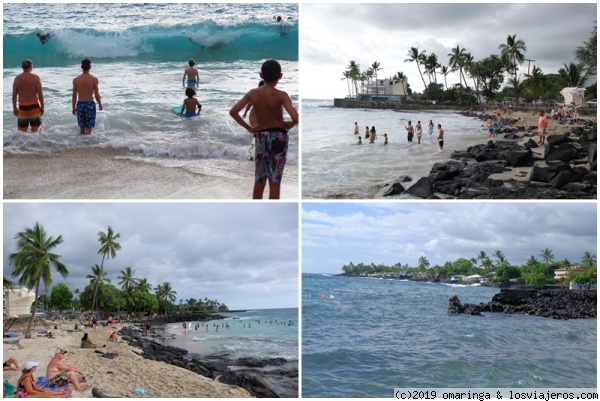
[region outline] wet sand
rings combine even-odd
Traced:
[[[150,159],[144,160],[128,157],[125,152],[97,147],[91,147],[46,154],[17,154],[5,152],[3,161],[4,199],[187,199],[191,200],[234,199],[251,200],[254,180],[254,163],[245,161],[215,160],[198,161],[193,164],[175,160],[167,160],[169,168]],[[298,168],[294,165],[287,165],[281,188],[281,200],[298,200]],[[265,191],[265,199],[268,198],[268,187]]]

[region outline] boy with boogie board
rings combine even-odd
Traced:
[[[193,117],[199,115],[202,107],[198,100],[193,97],[197,94],[194,89],[188,87],[185,92],[187,97],[184,101],[179,114],[188,117]],[[196,115],[196,107],[198,111]]]
[[[255,182],[253,192],[253,199],[262,199],[267,180],[269,183],[269,199],[279,199],[281,181],[286,160],[288,145],[288,130],[298,123],[298,115],[287,92],[276,89],[276,85],[282,77],[281,66],[276,60],[267,60],[262,64],[260,76],[266,83],[262,86],[251,90],[230,109],[230,116],[250,133],[254,135],[255,141]],[[256,126],[252,127],[239,114],[250,102],[256,116]],[[284,108],[293,120],[284,122],[283,115]]]

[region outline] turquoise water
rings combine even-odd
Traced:
[[[290,361],[298,361],[299,332],[298,325],[298,308],[285,308],[283,309],[266,309],[222,314],[229,317],[225,320],[217,320],[201,323],[199,328],[195,331],[196,322],[188,322],[189,327],[184,334],[181,322],[167,325],[165,329],[165,337],[170,338],[168,344],[186,349],[191,353],[203,355],[225,355],[229,358],[234,359],[244,357],[267,358],[284,358]],[[230,328],[223,327],[227,322]],[[216,325],[220,325],[217,332]],[[209,330],[205,331],[207,324]],[[294,325],[289,325],[290,321]]]
[[[233,162],[246,160],[246,153],[252,137],[229,116],[229,109],[249,90],[258,85],[261,62],[272,57],[281,63],[284,77],[277,86],[290,95],[295,104],[298,100],[298,5],[293,4],[48,4],[3,4],[3,96],[4,152],[25,152],[42,153],[95,146],[126,151],[129,158],[142,159],[167,166],[197,170],[210,174],[210,165],[201,161],[224,160]],[[22,72],[21,61],[26,58],[32,59],[35,73],[41,77],[46,103],[41,134],[18,134],[11,106],[12,83],[16,75]],[[85,56],[93,61],[91,73],[99,78],[99,87],[105,110],[98,114],[92,137],[81,137],[71,109],[72,79],[81,73],[80,64]],[[171,106],[182,103],[185,96],[181,80],[189,58],[195,58],[201,81],[196,96],[203,105],[201,119],[181,119],[172,113]],[[297,164],[297,127],[290,131],[289,163]],[[43,46],[36,37],[36,32],[54,32],[54,36]],[[284,17],[284,23],[275,23],[276,14]],[[247,175],[243,168],[240,174]]]
[[[353,278],[314,274],[302,274],[302,284],[304,297],[302,307],[302,397],[391,397],[394,388],[460,388],[471,387],[530,388],[597,387],[597,320],[557,320],[526,316],[514,316],[487,313],[484,317],[447,314],[448,298],[456,293],[462,302],[476,303],[489,301],[498,290],[484,287],[460,286],[392,280]]]

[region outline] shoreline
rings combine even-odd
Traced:
[[[14,356],[22,367],[27,361],[36,361],[40,363],[40,367],[36,374],[36,378],[45,375],[46,366],[58,348],[67,350],[63,363],[76,367],[84,372],[89,388],[83,391],[74,391],[72,397],[77,398],[93,398],[92,390],[96,388],[108,396],[119,397],[142,397],[134,391],[138,388],[144,389],[152,398],[204,398],[208,397],[229,398],[240,398],[251,397],[249,392],[237,386],[221,383],[177,366],[149,360],[141,356],[138,349],[126,343],[110,343],[107,338],[113,331],[126,329],[129,325],[118,326],[114,328],[98,326],[95,332],[91,329],[85,329],[94,343],[107,346],[96,350],[79,348],[83,331],[69,332],[63,324],[63,330],[54,338],[49,338],[38,335],[42,328],[38,327],[32,330],[32,339],[20,338],[18,344],[4,343],[3,354],[5,359]],[[15,385],[21,375],[20,371],[4,371],[4,379]],[[96,351],[118,355],[113,359],[104,357]]]
[[[428,176],[420,177],[415,181],[410,178],[386,183],[373,198],[450,199],[597,199],[596,161],[597,127],[590,119],[582,118],[578,124],[562,124],[549,119],[545,145],[538,145],[537,116],[526,112],[512,112],[509,117],[504,117],[506,124],[495,138],[489,138],[486,144],[473,146],[463,151],[454,151],[445,162],[434,163]],[[464,113],[455,110],[454,112],[465,116],[479,118],[485,121],[485,117],[493,112]],[[522,126],[518,129],[515,125],[517,118],[522,118]]]
[[[254,164],[247,161],[221,160],[209,159],[197,169],[185,167],[185,161],[172,160],[173,167],[168,167],[151,159],[130,158],[125,151],[92,146],[84,148],[67,150],[53,153],[17,154],[4,151],[3,159],[4,199],[232,199],[251,200],[254,181]],[[298,165],[287,164],[281,188],[281,200],[297,200],[299,191],[298,178]],[[268,198],[268,187],[265,191],[265,198]]]

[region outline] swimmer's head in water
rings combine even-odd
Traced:
[[[186,92],[185,93],[187,97],[192,97],[196,95],[195,89],[187,87],[189,88],[186,88]]]
[[[276,81],[280,78],[281,74],[281,65],[277,61],[273,60],[268,60],[263,63],[261,69],[262,77],[265,82],[272,82]]]

